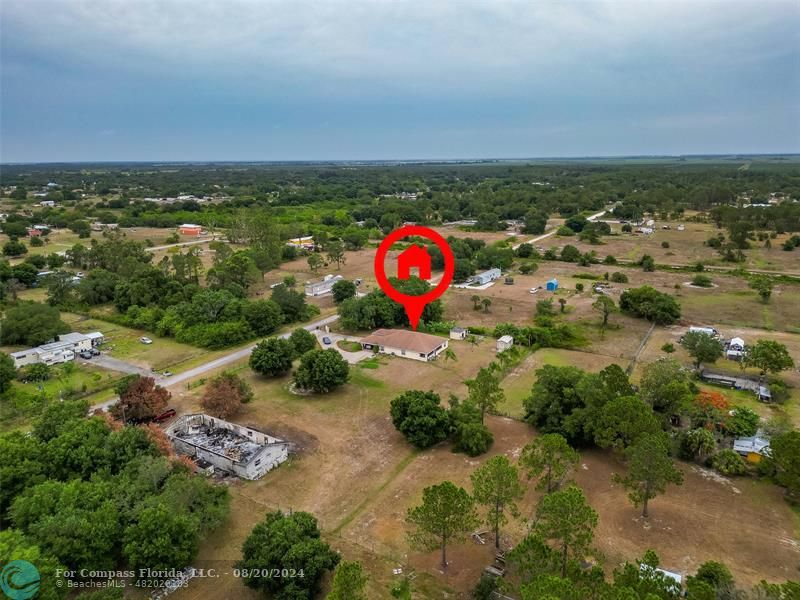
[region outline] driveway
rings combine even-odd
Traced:
[[[113,357],[102,352],[101,354],[90,359],[78,359],[78,362],[128,374],[136,374],[146,376],[154,376],[150,369],[145,368]]]
[[[371,350],[363,350],[352,352],[344,350],[338,346],[338,341],[344,341],[361,342],[362,338],[354,336],[348,336],[335,333],[327,333],[323,331],[315,331],[314,334],[317,338],[318,342],[322,348],[333,348],[341,354],[349,364],[355,364],[374,355]],[[329,337],[332,343],[328,345],[324,344],[322,340],[323,337]]]

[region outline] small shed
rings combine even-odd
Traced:
[[[555,292],[558,288],[558,283],[557,279],[553,278],[553,279],[547,281],[546,286],[547,291],[550,291]]]
[[[755,436],[739,438],[735,439],[733,446],[734,451],[743,456],[751,463],[757,463],[761,461],[762,457],[768,455],[771,441],[767,438],[759,431]]]
[[[503,335],[497,340],[496,344],[496,348],[497,352],[502,352],[512,347],[514,342],[513,336],[508,335]]]
[[[456,340],[462,340],[466,339],[467,335],[467,329],[459,327],[453,327],[449,333],[449,338]]]

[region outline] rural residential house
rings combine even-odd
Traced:
[[[289,443],[261,432],[216,418],[205,414],[191,414],[179,417],[166,429],[166,433],[177,452],[191,457],[198,462],[204,462],[214,466],[214,470],[233,474],[244,479],[253,480],[258,479],[288,459]]]
[[[307,282],[305,285],[305,295],[311,297],[323,295],[331,292],[333,285],[338,281],[343,279],[343,276],[339,275],[326,275],[321,282]]]
[[[472,285],[484,285],[493,281],[501,277],[501,270],[498,268],[493,268],[486,271],[477,274],[472,277],[470,281]]]
[[[196,236],[200,235],[202,230],[202,226],[194,224],[182,224],[179,228],[179,233],[183,235]]]
[[[75,354],[101,344],[105,338],[101,332],[93,332],[86,334],[73,332],[57,336],[54,342],[48,343],[35,348],[10,353],[9,355],[12,359],[16,368],[38,363],[50,365],[71,361],[75,358]]]
[[[424,333],[406,330],[390,329],[379,329],[361,340],[362,346],[366,349],[377,349],[380,353],[404,357],[421,361],[432,361],[450,345],[447,339]]]

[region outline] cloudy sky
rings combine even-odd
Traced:
[[[109,160],[290,160],[579,156],[656,154],[800,152],[800,3],[796,0],[662,0],[610,1],[485,0],[347,1],[265,0],[1,0],[0,158],[3,162]]]

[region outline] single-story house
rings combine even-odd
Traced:
[[[202,226],[194,224],[182,224],[179,228],[179,233],[183,235],[187,235],[196,236],[200,235],[202,230]]]
[[[486,271],[477,274],[472,277],[470,281],[474,285],[483,285],[491,282],[501,277],[501,270],[498,268],[493,268]]]
[[[305,295],[311,297],[323,295],[331,292],[333,285],[338,281],[343,279],[343,275],[326,275],[321,282],[307,282],[304,287],[305,289]]]
[[[38,237],[42,235],[42,231],[38,229],[34,228],[27,228],[27,233],[29,237]]]
[[[547,281],[546,286],[546,290],[548,291],[555,292],[558,288],[558,280],[554,278],[552,279]]]
[[[503,335],[497,340],[496,344],[496,348],[497,352],[502,352],[509,349],[513,346],[514,340],[512,336],[508,335]]]
[[[364,349],[377,349],[380,353],[404,357],[421,361],[432,361],[450,345],[448,340],[434,335],[413,331],[394,329],[379,329],[360,341]]]
[[[74,332],[57,336],[55,341],[30,349],[9,353],[16,368],[38,363],[43,363],[48,365],[66,362],[75,359],[75,354],[101,344],[104,338],[100,332],[93,332],[86,334]]]
[[[466,339],[468,333],[467,329],[459,327],[453,327],[449,333],[450,338],[457,340],[462,340]]]
[[[749,462],[756,463],[760,462],[763,456],[768,455],[770,446],[770,440],[763,436],[762,432],[758,431],[755,436],[738,438],[734,440],[733,448],[735,452],[745,457]]]
[[[289,239],[286,243],[286,245],[311,251],[315,250],[315,243],[312,236],[304,236],[306,237],[301,237]]]

